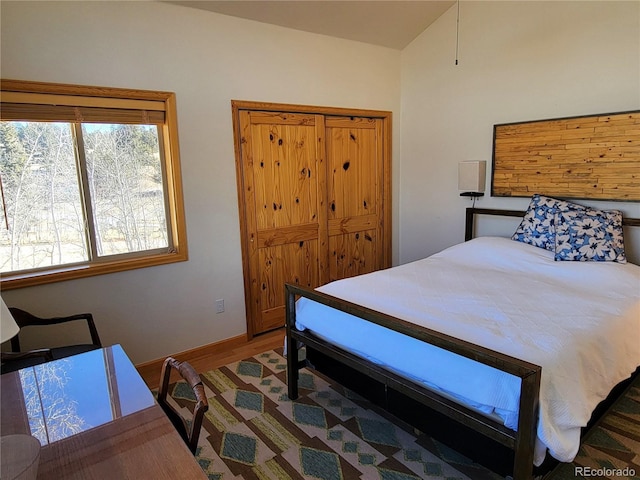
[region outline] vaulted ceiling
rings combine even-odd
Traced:
[[[331,0],[177,0],[170,3],[299,30],[353,40],[400,50],[404,48],[433,22],[454,4],[454,0],[441,1],[437,0],[390,0],[353,0],[349,1]]]

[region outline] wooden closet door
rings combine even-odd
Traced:
[[[251,291],[247,299],[249,337],[284,325],[284,282],[290,282],[314,288],[320,285],[319,271],[326,268],[326,260],[320,252],[326,250],[326,185],[323,144],[324,120],[323,115],[251,111],[240,111],[239,125],[241,134],[241,169],[238,173],[242,180],[241,213],[246,230],[243,234],[245,245],[245,274],[246,287]]]
[[[386,172],[384,168],[383,121],[378,118],[338,117],[325,117],[326,131],[327,180],[328,198],[329,270],[323,273],[322,283],[374,271],[385,267],[384,232],[384,184]]]
[[[245,295],[247,314],[247,333],[249,337],[284,325],[284,283],[295,283],[313,288],[331,281],[389,267],[391,263],[391,113],[383,111],[232,101]]]

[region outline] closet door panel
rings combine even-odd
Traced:
[[[312,176],[316,170],[314,142],[315,126],[281,125],[270,125],[259,125],[252,127],[252,138],[255,146],[253,154],[254,158],[253,172],[256,189],[255,193],[256,227],[257,231],[276,228],[307,224],[311,222],[317,222],[317,183]]]
[[[264,331],[283,326],[285,312],[284,283],[287,282],[309,287],[318,287],[318,270],[317,257],[318,253],[317,240],[308,240],[268,247],[259,249],[259,262],[261,267],[260,276],[260,299],[261,311],[259,328]]]
[[[377,269],[377,245],[376,230],[365,230],[359,232],[335,235],[331,236],[329,241],[330,253],[330,270],[331,277],[337,279],[350,277],[371,272]]]
[[[383,218],[382,213],[383,151],[380,119],[352,117],[327,117],[325,121],[327,166],[328,219],[330,271],[328,281],[370,272],[383,267],[382,249],[378,247],[381,237]]]
[[[246,252],[251,297],[247,304],[253,335],[284,325],[284,282],[290,282],[315,288],[320,284],[317,263],[318,251],[319,219],[323,217],[319,212],[318,171],[318,129],[315,115],[246,111],[239,113],[242,135],[242,174],[244,193],[244,210],[247,234]]]

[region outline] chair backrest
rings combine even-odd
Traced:
[[[199,375],[191,365],[187,362],[180,362],[169,356],[164,362],[162,368],[160,386],[158,393],[158,402],[186,443],[191,452],[195,454],[196,449],[204,415],[208,408],[208,403],[203,385]],[[182,378],[187,382],[192,389],[194,393],[196,401],[191,420],[190,425],[167,400],[171,371],[173,369],[177,370]]]
[[[38,317],[24,310],[14,307],[8,307],[11,313],[20,329],[31,326],[54,325],[79,320],[84,320],[87,324],[91,338],[92,344],[97,348],[102,347],[101,341],[91,313],[84,313],[61,317],[44,318]],[[11,349],[15,352],[20,352],[20,347],[19,334],[11,338]]]

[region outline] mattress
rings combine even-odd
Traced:
[[[631,263],[554,261],[553,252],[504,238],[482,237],[449,248],[428,258],[392,268],[329,283],[316,290],[541,366],[540,405],[534,463],[539,466],[547,452],[560,461],[571,462],[579,449],[580,429],[587,424],[593,411],[617,383],[629,377],[640,363],[640,267]],[[424,386],[440,390],[469,406],[492,416],[498,415],[509,429],[517,429],[520,378],[301,297],[296,305],[296,328],[310,331],[340,347]]]

